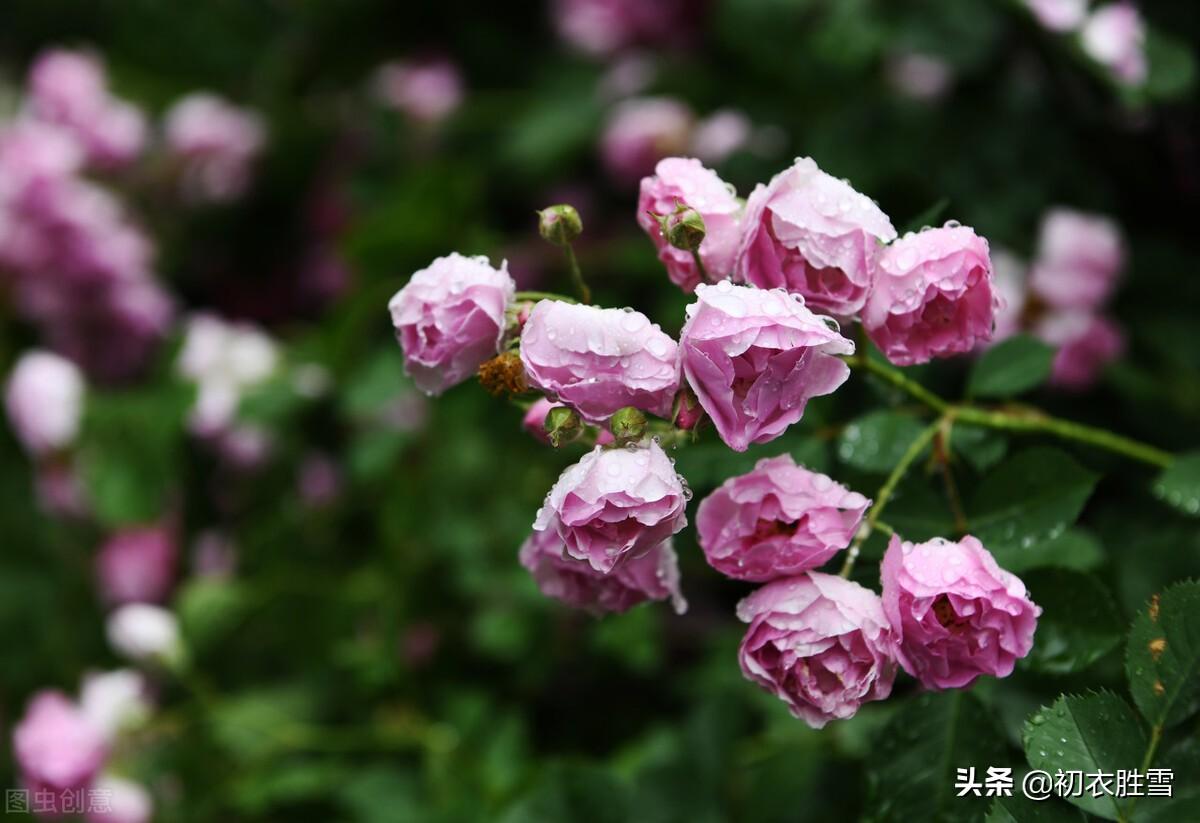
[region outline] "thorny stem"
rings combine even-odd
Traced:
[[[590,290],[585,281],[580,267],[572,247],[569,243],[563,246],[569,269],[576,291],[580,294],[580,301],[585,304],[591,304],[591,295]]]
[[[894,468],[879,491],[865,521],[855,537],[840,573],[841,577],[848,577],[860,553],[863,544],[877,526],[882,513],[899,483],[915,461],[945,424],[944,418],[939,418],[923,430],[911,443]]]

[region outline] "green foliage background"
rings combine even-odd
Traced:
[[[112,1],[7,0],[0,11],[0,71],[16,87],[31,56],[48,44],[92,45],[105,55],[119,92],[156,110],[191,88],[210,88],[267,113],[272,143],[252,197],[232,208],[165,220],[159,270],[188,304],[261,319],[287,342],[290,361],[322,363],[336,378],[331,399],[299,404],[284,385],[267,386],[241,413],[273,426],[282,448],[269,469],[248,479],[225,474],[181,430],[188,394],[171,379],[168,352],[148,384],[94,395],[88,418],[89,482],[106,525],[147,520],[180,500],[188,535],[221,521],[235,533],[242,563],[233,582],[184,582],[175,599],[193,655],[192,683],[165,683],[158,717],[133,766],[155,790],[161,820],[564,821],[1082,820],[1081,814],[1144,821],[1200,821],[1198,586],[1180,582],[1200,573],[1200,467],[1180,459],[1167,474],[1110,454],[1034,436],[955,428],[951,446],[969,524],[1045,609],[1034,652],[1007,681],[982,682],[968,692],[923,696],[903,677],[892,699],[815,733],[739,676],[734,603],[748,591],[706,567],[689,528],[678,542],[690,611],[681,618],[658,606],[596,621],[541,597],[515,557],[543,495],[579,448],[553,452],[520,432],[520,413],[466,384],[431,404],[424,431],[400,434],[372,421],[407,385],[383,305],[411,272],[450,250],[495,256],[537,246],[530,214],[564,184],[588,191],[581,258],[600,303],[634,306],[677,333],[686,299],[670,286],[634,221],[635,193],[604,178],[594,150],[605,108],[593,92],[603,68],[557,46],[542,4],[286,0]],[[1087,396],[1063,396],[997,373],[969,378],[973,394],[1003,400],[1017,392],[1053,413],[1112,429],[1180,454],[1197,447],[1200,418],[1200,281],[1194,246],[1200,187],[1191,64],[1200,29],[1195,3],[1147,2],[1153,73],[1146,93],[1117,91],[1014,4],[981,0],[718,0],[709,4],[697,48],[665,56],[655,90],[681,96],[702,112],[731,105],[783,130],[786,144],[772,156],[737,155],[720,171],[744,193],[802,153],[878,200],[901,228],[937,204],[999,245],[1030,255],[1041,213],[1056,203],[1113,214],[1129,235],[1132,257],[1114,310],[1130,336],[1129,355]],[[6,730],[36,688],[74,689],[84,669],[116,664],[105,642],[89,564],[101,529],[56,523],[37,513],[27,461],[7,430],[0,433],[0,713]],[[888,387],[856,376],[780,440],[738,456],[710,437],[676,456],[698,499],[728,476],[784,450],[869,496],[919,428],[921,412]],[[954,798],[955,767],[1135,768],[1158,733],[1154,765],[1175,768],[1175,798],[1124,805]],[[466,74],[468,101],[434,140],[366,103],[365,78],[383,60],[431,47],[454,56]],[[353,218],[341,244],[355,286],[331,307],[303,300],[289,285],[307,195],[329,175],[342,179]],[[954,532],[940,476],[921,464],[902,485],[886,520],[910,540]],[[887,57],[907,48],[942,56],[956,72],[950,96],[934,106],[901,97],[884,80]],[[348,485],[333,507],[306,509],[294,491],[298,457],[315,446],[339,457]],[[966,393],[968,363],[952,362],[909,370],[912,377],[952,398]],[[31,331],[4,314],[0,365],[32,343]],[[882,539],[871,539],[855,576],[875,586]],[[1173,654],[1150,661],[1144,647],[1161,629]],[[543,285],[566,290],[565,275],[549,255]],[[1157,593],[1160,619],[1150,622],[1146,604]],[[1156,701],[1155,678],[1175,696]]]

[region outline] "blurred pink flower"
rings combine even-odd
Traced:
[[[379,67],[375,74],[374,87],[377,98],[385,105],[403,113],[419,122],[436,123],[446,118],[460,106],[464,95],[462,78],[458,67],[447,58],[434,58],[421,60],[389,62]]]
[[[1051,383],[1072,390],[1084,390],[1093,385],[1107,365],[1120,357],[1125,347],[1124,336],[1119,326],[1106,316],[1085,311],[1062,311],[1052,313],[1042,318],[1034,328],[1034,334],[1045,342],[1058,348],[1052,366]]]
[[[605,56],[635,44],[657,46],[677,44],[688,39],[694,31],[697,16],[702,13],[703,4],[697,0],[594,0],[555,0],[553,7],[553,22],[563,40],[578,50],[596,56]]]
[[[1060,32],[1076,31],[1083,23],[1087,12],[1088,0],[1024,0],[1025,4],[1040,24],[1051,31]]]
[[[10,422],[21,443],[31,455],[39,456],[69,447],[74,441],[80,429],[85,391],[85,381],[78,367],[69,360],[47,351],[34,350],[25,353],[20,357],[8,378],[5,389],[5,404]]]
[[[93,788],[108,800],[105,806],[88,812],[85,816],[88,823],[150,823],[153,815],[153,800],[149,792],[144,786],[126,779],[106,774],[97,779]]]
[[[735,153],[750,145],[754,137],[754,125],[743,111],[732,109],[720,109],[700,120],[696,125],[691,138],[691,153],[706,164],[718,165]]]
[[[95,565],[98,584],[102,598],[111,605],[135,602],[164,602],[170,593],[174,582],[178,553],[175,535],[171,527],[164,524],[126,529],[116,532],[103,544],[96,557]]]
[[[893,87],[905,95],[915,100],[930,101],[940,99],[949,88],[953,80],[953,73],[947,62],[935,56],[916,52],[906,52],[892,56],[885,65],[887,78]]]
[[[258,113],[235,106],[215,94],[194,91],[176,102],[167,112],[164,119],[165,142],[168,153],[181,163],[183,195],[192,202],[227,202],[240,196],[248,186],[252,164],[265,142],[265,128],[262,117]]]
[[[1123,238],[1115,222],[1104,216],[1062,208],[1056,208],[1047,212],[1042,219],[1037,255],[1030,274],[1030,288],[1042,302],[1054,308],[1092,310],[1099,308],[1111,296],[1124,263],[1125,255]]]
[[[616,105],[610,114],[600,139],[600,153],[605,169],[618,183],[629,184],[652,172],[656,163],[665,157],[686,154],[691,139],[694,117],[689,107],[679,100],[663,97],[647,97],[626,100]]]
[[[337,499],[341,491],[343,482],[341,469],[338,464],[330,455],[320,452],[310,452],[301,462],[297,484],[300,497],[307,506],[314,508],[326,507]]]
[[[1145,51],[1145,26],[1139,10],[1130,2],[1115,2],[1098,8],[1091,13],[1083,27],[1080,41],[1083,49],[1092,59],[1111,70],[1117,80],[1125,85],[1138,86],[1145,82],[1148,74],[1148,66]]]
[[[13,733],[13,752],[26,787],[32,791],[46,791],[53,800],[51,806],[56,812],[61,810],[64,795],[88,787],[103,766],[108,754],[108,747],[101,730],[91,722],[74,703],[59,691],[43,691],[34,695]]]

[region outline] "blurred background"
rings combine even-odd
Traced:
[[[1032,308],[1013,319],[1057,346],[1078,345],[1077,362],[1034,399],[1054,412],[1115,429],[1174,451],[1196,447],[1200,407],[1200,281],[1194,245],[1200,190],[1195,71],[1200,9],[1195,2],[1139,2],[1132,22],[1099,4],[978,0],[716,0],[397,3],[380,0],[211,0],[207,2],[4,0],[0,20],[0,371],[9,375],[30,350],[53,351],[78,368],[85,396],[78,432],[41,447],[22,438],[19,421],[0,427],[0,720],[7,735],[39,689],[77,693],[84,673],[123,665],[104,632],[113,605],[141,599],[167,604],[180,620],[188,662],[148,677],[153,716],[109,753],[111,769],[150,792],[155,820],[540,821],[819,821],[845,819],[983,819],[987,804],[940,805],[939,786],[879,740],[896,740],[896,717],[920,700],[911,680],[854,719],[814,733],[742,678],[736,663],[738,586],[705,566],[690,528],[677,539],[689,612],[680,618],[658,604],[598,620],[543,597],[515,557],[545,492],[583,447],[553,450],[521,430],[521,411],[469,384],[430,400],[406,379],[384,306],[411,273],[451,250],[506,259],[520,289],[570,290],[558,251],[538,238],[533,210],[560,201],[576,205],[586,226],[577,250],[599,304],[636,307],[676,335],[688,297],[670,284],[635,219],[637,183],[663,155],[697,155],[745,195],[802,155],[878,201],[901,232],[956,218],[989,239],[1019,295],[1047,213],[1059,207],[1107,216],[1124,249],[1120,288],[1101,313],[1108,337],[1049,331]],[[1068,541],[1071,570],[1030,568],[1030,577],[1088,571],[1127,617],[1165,583],[1200,571],[1200,530],[1147,498],[1143,471],[1090,452],[1079,458],[1106,475]],[[891,464],[844,447],[844,424],[891,397],[855,379],[835,396],[819,399],[786,438],[737,456],[711,437],[676,456],[698,497],[761,457],[785,451],[869,495]],[[1047,660],[1026,662],[1010,680],[975,687],[997,763],[1017,755],[1023,717],[1064,690],[1124,682],[1116,641],[1081,674]],[[936,479],[919,473],[897,500],[895,519],[915,537],[946,522]],[[962,442],[964,497],[1016,446],[991,434]],[[961,390],[964,361],[914,369],[917,378],[951,395]],[[19,784],[8,745],[0,747],[5,787]]]

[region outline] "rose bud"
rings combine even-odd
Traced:
[[[143,786],[135,782],[108,774],[100,776],[95,782],[92,789],[107,801],[102,805],[98,803],[84,816],[88,823],[150,823],[153,816],[153,800],[148,790]]]
[[[1123,353],[1125,346],[1124,336],[1119,326],[1106,316],[1085,311],[1054,312],[1043,317],[1034,328],[1035,335],[1045,342],[1057,348],[1051,371],[1051,383],[1065,389],[1080,391],[1090,388],[1100,376],[1104,368]]]
[[[743,221],[744,230],[737,253],[736,280],[762,288],[781,288],[803,296],[807,305],[814,310],[849,317],[862,308],[875,275],[876,263],[883,243],[892,241],[897,235],[889,219],[871,199],[853,189],[847,182],[823,173],[810,158],[801,158],[790,168],[777,175],[765,186],[760,185],[749,197]]]
[[[968,535],[956,543],[941,538],[918,544],[903,542],[893,534],[881,566],[884,608],[894,633],[897,658],[904,669],[929,689],[961,688],[971,684],[981,673],[1004,678],[1012,672],[1016,660],[1029,653],[1040,609],[1029,600],[1023,583],[1014,575],[1003,570],[977,539]]]
[[[677,395],[675,405],[675,413],[673,422],[676,428],[687,431],[694,430],[704,420],[704,411],[693,391],[685,387]]]
[[[538,212],[539,220],[539,232],[542,238],[553,245],[562,246],[568,246],[581,235],[583,228],[580,216],[576,209],[569,205],[563,204],[549,207]]]
[[[534,531],[521,547],[520,562],[533,576],[540,591],[545,595],[571,606],[597,614],[609,612],[619,613],[648,600],[671,600],[676,613],[683,614],[687,607],[678,587],[680,581],[677,556],[669,539],[638,556],[631,557],[607,574],[596,571],[588,562],[565,556],[563,543],[556,531]]]
[[[583,432],[582,422],[575,411],[562,405],[551,408],[544,419],[544,428],[549,443],[556,448],[577,439]]]
[[[1120,231],[1112,220],[1104,217],[1065,209],[1056,209],[1049,212],[1042,221],[1037,256],[1030,273],[1030,288],[1044,304],[1056,309],[1093,310],[1102,305],[1111,295],[1124,262],[1124,246]]]
[[[880,259],[879,272],[862,314],[862,321],[870,338],[893,364],[907,366],[972,350],[979,344],[991,339],[999,299],[995,292],[987,242],[968,227],[946,226],[908,235],[889,246]]]
[[[116,533],[107,540],[96,556],[95,565],[98,584],[102,597],[108,604],[120,604],[134,602],[163,602],[170,593],[174,578],[177,559],[177,549],[174,536],[168,526],[155,526],[125,529]]]
[[[399,342],[404,352],[406,369],[418,387],[429,394],[437,394],[473,376],[482,363],[497,354],[505,327],[505,312],[515,295],[515,284],[503,263],[500,269],[493,268],[485,257],[467,257],[453,252],[412,275],[410,282],[394,295],[388,305]]]
[[[690,495],[670,460],[655,441],[641,447],[605,449],[599,446],[563,472],[538,512],[533,527],[537,531],[555,531],[564,544],[566,556],[586,561],[597,571],[607,574],[623,562],[645,553],[682,529],[686,524],[685,506]]]
[[[590,422],[602,422],[622,407],[633,406],[660,417],[668,417],[679,382],[678,347],[674,340],[642,314],[631,310],[609,309],[544,300],[536,304],[521,334],[520,354],[530,385],[571,407]]]
[[[109,749],[102,733],[63,693],[56,691],[41,691],[32,698],[23,717],[13,731],[13,753],[26,788],[49,801],[46,812],[63,813],[64,798],[87,788],[104,764]]]
[[[830,720],[851,718],[862,703],[886,698],[890,693],[897,666],[891,656],[891,633],[878,596],[860,585],[839,577],[816,572],[769,583],[738,603],[738,617],[750,625],[739,649],[739,663],[745,676],[785,702],[792,714],[818,730]]]
[[[723,281],[715,285],[699,285],[696,291],[697,301],[687,308],[688,319],[681,336],[681,358],[686,379],[726,445],[743,452],[752,443],[763,443],[778,437],[788,426],[800,420],[809,398],[831,393],[846,380],[850,369],[834,355],[854,353],[854,344],[832,328],[824,319],[808,310],[801,299],[780,291],[739,286]]]
[[[760,460],[751,472],[730,478],[700,503],[696,516],[698,540],[710,565],[726,576],[742,580],[765,581],[794,575],[820,567],[850,543],[871,500],[834,482],[831,478],[796,465],[790,455]]]
[[[690,293],[703,279],[690,249],[696,248],[709,279],[713,281],[726,279],[731,275],[739,238],[739,216],[741,207],[732,189],[713,172],[694,159],[673,157],[658,162],[654,176],[643,178],[641,182],[637,216],[638,223],[652,240],[672,282]],[[672,236],[668,238],[665,222]]]
[[[35,350],[21,355],[8,380],[5,393],[6,409],[13,428],[20,442],[30,454],[37,456],[65,448],[72,444],[78,434],[82,416],[85,387],[84,379],[78,367],[69,360],[47,351]]]

